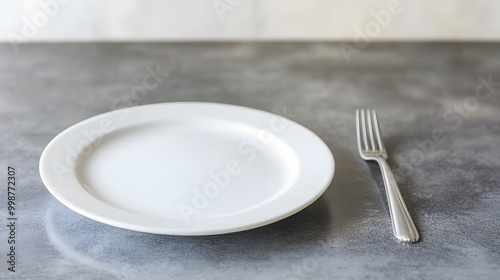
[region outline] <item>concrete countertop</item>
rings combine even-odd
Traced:
[[[497,279],[500,266],[499,220],[500,206],[500,59],[498,44],[371,44],[364,48],[347,48],[336,43],[128,43],[76,44],[21,44],[17,54],[9,44],[0,44],[0,178],[3,186],[0,191],[2,225],[1,230],[0,279],[389,279]],[[130,231],[95,222],[68,209],[50,195],[41,181],[38,170],[39,157],[46,144],[62,130],[84,119],[119,107],[171,101],[205,101],[235,104],[269,111],[286,108],[287,116],[309,128],[323,139],[334,154],[337,166],[333,182],[324,195],[311,206],[291,217],[267,226],[239,233],[201,237],[164,236]],[[384,139],[396,179],[421,235],[421,243],[403,245],[393,238],[381,178],[377,167],[360,160],[355,145],[354,108],[374,108],[378,110]],[[8,272],[7,171],[8,166],[16,167],[17,181],[16,273]],[[134,87],[141,86],[144,76],[155,67],[167,73],[157,79],[157,85],[140,98],[130,98]]]

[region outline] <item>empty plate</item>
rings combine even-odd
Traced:
[[[122,228],[144,232],[177,235],[207,235],[234,232],[254,228],[274,222],[294,214],[314,202],[328,188],[334,173],[334,159],[329,149],[321,139],[309,130],[290,120],[278,115],[254,109],[225,104],[180,102],[157,104],[126,108],[99,115],[83,121],[63,131],[48,144],[41,157],[40,172],[43,182],[54,197],[71,209],[94,220]]]

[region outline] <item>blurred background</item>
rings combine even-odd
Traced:
[[[20,0],[14,1],[2,0],[0,6],[0,42],[58,41],[189,41],[252,40],[350,40],[399,41],[403,40],[434,41],[498,41],[500,37],[500,1],[490,0],[469,1],[465,0],[443,0],[439,1],[425,0],[373,0],[369,1],[329,0],[200,0],[193,1],[177,0]]]

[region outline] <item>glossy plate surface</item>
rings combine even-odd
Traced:
[[[235,232],[262,226],[287,217],[301,210],[316,200],[329,186],[334,174],[334,161],[331,152],[322,140],[309,130],[294,122],[278,115],[254,109],[225,104],[180,102],[182,103],[165,103],[126,108],[96,116],[72,126],[61,133],[50,142],[42,154],[40,162],[40,175],[47,189],[61,202],[71,209],[92,219],[111,225],[132,230],[161,234],[182,235],[205,235]]]

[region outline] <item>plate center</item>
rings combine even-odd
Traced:
[[[169,219],[210,218],[234,214],[272,201],[292,185],[298,174],[299,166],[297,157],[291,148],[275,135],[259,128],[228,121],[203,119],[184,119],[147,123],[122,129],[106,135],[101,143],[83,161],[77,168],[78,178],[91,194],[103,202],[130,212]]]

